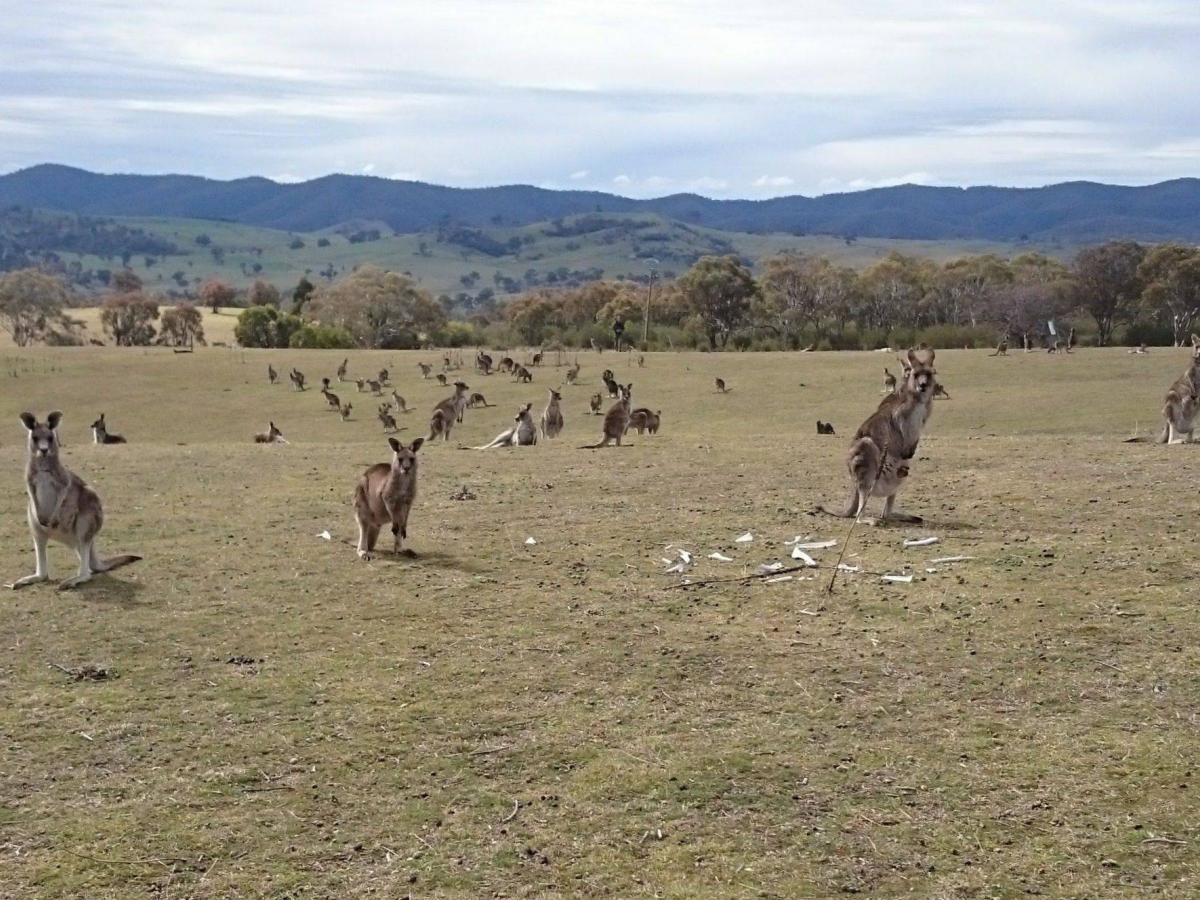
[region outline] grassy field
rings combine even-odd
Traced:
[[[1193,897],[1200,891],[1200,814],[1195,800],[1200,651],[1195,595],[1199,448],[1120,443],[1136,427],[1155,428],[1163,390],[1186,366],[1185,351],[1082,350],[1071,356],[940,352],[936,367],[953,400],[939,401],[901,508],[927,516],[924,528],[859,527],[845,554],[858,567],[827,594],[828,570],[782,582],[745,581],[686,588],[662,561],[682,545],[697,555],[691,580],[752,575],[761,563],[790,562],[787,538],[846,539],[847,522],[811,515],[814,504],[844,499],[847,439],[877,401],[886,354],[650,354],[643,369],[611,354],[583,356],[582,385],[566,388],[564,438],[524,450],[464,452],[506,428],[519,402],[541,405],[564,371],[543,366],[530,386],[467,374],[495,407],[469,412],[451,442],[421,449],[420,494],[408,528],[417,559],[356,560],[350,494],[362,468],[389,456],[370,398],[353,394],[355,418],[340,423],[317,394],[266,384],[266,363],[331,376],[342,354],[313,351],[2,350],[0,570],[5,580],[33,571],[24,514],[22,409],[64,409],[65,462],[99,489],[107,506],[102,553],[141,552],[145,561],[66,594],[42,585],[4,596],[0,609],[0,897],[770,897]],[[663,432],[614,450],[577,450],[600,434],[586,407],[605,364],[634,384],[634,401],[663,411]],[[418,353],[352,353],[351,374],[390,365],[410,406],[402,438],[416,437],[445,388],[417,378]],[[101,410],[128,446],[94,447],[86,427]],[[249,438],[273,418],[292,444],[256,447]],[[111,667],[115,678],[75,681],[63,669]],[[52,577],[74,573],[68,550],[51,547]],[[904,538],[939,536],[932,548],[903,549]],[[913,573],[912,584],[883,584],[878,573]],[[815,419],[832,420],[839,436],[817,437]],[[713,375],[729,381],[729,395],[712,393]],[[842,546],[813,553],[831,565]]]

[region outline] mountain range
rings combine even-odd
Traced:
[[[42,164],[0,176],[0,207],[17,205],[97,216],[164,217],[216,220],[300,232],[321,231],[351,222],[379,222],[401,235],[429,231],[451,224],[481,227],[523,225],[586,213],[647,213],[723,231],[928,240],[1053,241],[1080,243],[1117,238],[1200,241],[1200,178],[1183,178],[1137,187],[1074,181],[1037,188],[895,186],[813,197],[791,196],[762,200],[718,200],[687,193],[640,200],[594,191],[554,190],[525,185],[459,188],[359,175],[334,174],[299,183],[279,183],[260,177],[223,181],[188,175],[100,174],[57,164]]]

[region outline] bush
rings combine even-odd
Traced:
[[[1151,346],[1172,346],[1173,342],[1172,330],[1169,325],[1151,322],[1136,322],[1129,325],[1120,340],[1127,346],[1137,346],[1144,344]]]
[[[242,347],[271,348],[283,348],[289,346],[292,335],[304,325],[300,318],[289,313],[284,313],[273,307],[255,306],[244,310],[239,316],[235,331],[235,338]]]
[[[355,345],[352,337],[346,329],[340,327],[306,323],[290,335],[288,346],[295,349],[352,349]]]

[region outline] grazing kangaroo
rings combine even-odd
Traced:
[[[345,422],[350,419],[352,408],[352,403],[348,403],[341,407],[339,411],[341,421]]]
[[[653,411],[647,408],[637,408],[630,413],[628,428],[634,428],[640,436],[645,431],[653,435],[657,433],[661,417],[661,410]]]
[[[605,447],[614,442],[617,446],[621,446],[621,440],[628,428],[631,409],[630,405],[632,389],[632,384],[624,386],[619,386],[620,399],[609,410],[605,416],[603,423],[603,436],[601,442],[594,445],[585,445],[579,449],[595,449]]]
[[[254,442],[262,444],[275,443],[288,443],[284,438],[282,433],[272,420],[269,424],[269,429],[265,432],[259,432],[254,435]]]
[[[418,362],[417,365],[421,372],[423,379],[427,380],[429,378],[432,368],[429,364],[422,362]]]
[[[532,403],[528,403],[519,409],[514,420],[516,424],[503,432],[487,444],[472,449],[483,450],[507,446],[534,446],[537,442],[537,429],[534,424],[531,412]]]
[[[336,372],[336,376],[339,382],[345,382],[348,369],[348,358],[345,358],[337,368]]]
[[[1173,383],[1167,392],[1162,412],[1165,420],[1164,428],[1156,443],[1177,444],[1192,442],[1197,417],[1200,412],[1200,336],[1193,334],[1191,338],[1193,349],[1193,354],[1190,365],[1183,375]]]
[[[619,386],[615,379],[614,373],[610,369],[605,369],[601,376],[607,390],[610,399],[614,399],[619,397]]]
[[[885,375],[884,382],[884,387],[882,393],[889,394],[896,392],[897,382],[896,376],[890,373],[889,369],[885,367],[884,370]]]
[[[105,421],[105,414],[101,413],[99,418],[91,424],[93,432],[95,444],[123,444],[127,443],[126,439],[121,435],[108,433]]]
[[[36,567],[34,574],[20,578],[8,585],[12,590],[48,580],[47,543],[50,538],[72,547],[79,559],[79,573],[60,584],[60,589],[69,589],[89,581],[95,573],[105,572],[141,560],[140,556],[128,554],[101,560],[94,542],[104,522],[101,500],[96,492],[61,463],[57,427],[62,419],[62,412],[51,411],[44,425],[31,413],[23,412],[19,418],[28,432],[26,472],[26,486],[29,499],[27,517],[35,547]]]
[[[730,392],[726,385],[726,382],[722,378],[718,377],[714,380],[717,393],[725,393]]]
[[[403,541],[407,538],[407,523],[417,491],[417,452],[425,441],[418,437],[407,447],[392,436],[387,441],[393,452],[392,462],[372,465],[362,475],[356,488],[353,501],[359,532],[357,555],[364,560],[370,560],[382,526],[390,523],[394,541],[393,553],[401,554]]]
[[[519,383],[531,383],[533,379],[533,376],[529,369],[522,365],[518,365],[514,371],[515,379],[513,379]]]
[[[399,430],[398,426],[394,417],[390,414],[388,405],[384,404],[379,407],[378,416],[385,432],[389,431],[394,432]]]
[[[603,399],[601,393],[595,393],[590,399],[590,407],[592,415],[599,415],[601,408]]]
[[[509,356],[505,356],[501,359],[496,371],[503,373],[509,373],[513,371],[516,365],[513,359]]]
[[[474,408],[478,407],[489,408],[490,406],[485,397],[482,393],[477,392],[472,394],[466,404],[467,408]]]
[[[270,363],[268,366],[268,378],[269,384],[273,385],[277,383],[278,373]]]
[[[564,421],[560,406],[561,394],[553,389],[549,389],[549,399],[541,418],[541,427],[542,433],[548,440],[557,437],[564,427]]]
[[[820,505],[819,510],[839,517],[854,518],[861,516],[871,495],[885,498],[882,519],[920,524],[921,518],[894,511],[895,496],[906,481],[923,430],[932,412],[936,372],[933,368],[934,351],[930,349],[918,352],[909,349],[906,378],[896,393],[884,398],[876,410],[856,432],[847,460],[853,484],[846,507],[839,511]]]
[[[407,407],[405,399],[394,390],[391,393],[392,400],[399,412],[405,414],[412,410],[408,407]]]
[[[297,391],[302,391],[306,390],[305,383],[306,380],[304,374],[297,369],[293,368],[289,374],[290,381]]]
[[[1008,346],[1008,339],[1006,337],[1001,339],[997,346],[996,351],[988,355],[991,357],[1000,356],[1007,356]]]

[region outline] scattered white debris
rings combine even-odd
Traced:
[[[779,571],[784,568],[784,564],[781,561],[768,564],[763,564],[758,567],[758,574],[767,574]]]
[[[837,567],[839,571],[851,573],[856,573],[862,571],[860,566],[841,563]]]
[[[838,542],[836,539],[832,539],[823,541],[804,541],[802,536],[798,536],[790,541],[784,541],[785,545],[795,545],[804,550],[814,550],[827,549],[836,546]]]
[[[939,543],[939,538],[935,536],[924,537],[926,538],[912,539],[905,539],[902,545],[906,548],[930,546]]]
[[[937,573],[939,570],[935,568],[927,567],[926,566],[925,571],[926,573],[931,574]]]
[[[525,545],[530,546],[536,545],[538,543],[531,535],[525,539]]]
[[[789,574],[781,575],[766,580],[765,583],[770,584],[785,582],[793,580],[793,576]]]
[[[332,540],[332,535],[328,530],[324,530],[317,535],[317,537],[324,539],[328,541]]]
[[[692,560],[692,554],[686,550],[681,548],[677,550],[679,558],[686,564],[691,564]]]
[[[735,539],[735,542],[742,543],[748,543],[753,541],[755,536],[750,532],[746,532],[740,536]]]
[[[819,564],[813,558],[798,546],[797,546],[792,549],[791,558],[802,561],[806,566],[815,567]]]
[[[913,575],[909,574],[904,575],[892,574],[886,574],[881,576],[884,581],[900,583],[911,583],[913,580]]]
[[[685,572],[690,567],[682,561],[667,569],[667,574],[681,573]]]
[[[719,552],[714,552],[709,554],[708,558],[711,559],[724,562],[728,562],[733,561],[733,558],[724,555]]]
[[[663,562],[671,566],[667,570],[668,574],[685,572],[691,567],[693,558],[690,552],[681,548],[677,548],[677,553],[680,560],[673,565],[670,565],[672,561],[664,558]]]
[[[929,564],[933,565],[971,560],[976,557],[971,556],[950,556],[931,560]]]

